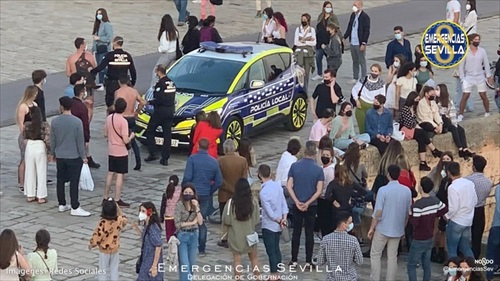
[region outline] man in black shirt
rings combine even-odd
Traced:
[[[38,93],[35,100],[42,113],[43,121],[46,121],[46,112],[45,103],[44,90],[43,92],[42,87],[46,82],[47,73],[43,70],[36,70],[32,72],[32,79],[33,83],[38,89]]]
[[[136,71],[132,57],[130,54],[122,49],[124,39],[117,35],[113,40],[113,51],[107,53],[101,63],[95,68],[90,71],[94,75],[108,67],[105,83],[106,90],[105,101],[108,108],[112,106],[114,102],[114,92],[120,88],[118,81],[121,74],[128,74],[130,71],[131,81],[131,85],[134,86],[137,78]]]
[[[310,99],[311,111],[315,120],[323,117],[323,113],[325,112],[325,109],[329,108],[335,111],[336,105],[339,101],[339,99],[342,95],[342,91],[340,87],[336,82],[336,70],[326,69],[323,74],[324,83],[319,84],[317,85],[311,98]],[[315,101],[317,98],[317,102]]]
[[[160,164],[167,166],[171,150],[171,131],[173,122],[173,118],[175,110],[175,100],[176,88],[174,84],[166,75],[167,66],[163,65],[158,65],[156,68],[156,73],[159,79],[154,88],[154,99],[150,100],[149,103],[154,106],[154,111],[148,124],[148,126],[144,134],[147,138],[149,155],[144,161],[149,162],[159,159],[156,155],[156,150],[155,133],[158,126],[161,126],[163,131],[163,141]]]

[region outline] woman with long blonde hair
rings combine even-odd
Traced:
[[[38,88],[32,85],[26,88],[23,96],[17,106],[15,118],[16,118],[16,124],[18,125],[19,131],[18,144],[20,149],[21,155],[21,160],[18,166],[18,180],[19,188],[20,192],[24,193],[24,182],[25,166],[24,157],[25,149],[23,133],[25,128],[25,123],[31,121],[32,121],[31,112],[33,108],[38,106],[35,101],[36,97],[38,93]]]

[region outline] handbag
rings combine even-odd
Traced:
[[[259,239],[258,234],[259,233],[255,232],[254,233],[247,235],[246,238],[248,245],[251,247],[259,243]]]
[[[366,76],[358,93],[358,99],[360,98],[362,91],[362,90],[366,83],[368,78],[368,76]],[[350,99],[351,104],[353,107],[356,106],[356,101],[352,95],[352,93]]]
[[[183,55],[182,51],[179,45],[179,39],[177,36],[176,43],[176,60],[180,59]]]
[[[147,234],[148,228],[149,230],[149,224],[146,228],[143,238],[142,237],[141,253],[137,261],[136,262],[136,273],[139,274],[142,263],[142,260],[144,248],[144,243],[145,237]]]
[[[36,253],[39,255],[43,262],[46,268],[48,273],[49,273],[51,279],[52,278],[53,278],[52,272],[50,270],[46,262],[45,263],[45,259],[41,256],[39,252]]]
[[[366,203],[369,200],[366,200],[365,196],[358,196],[351,198],[351,205],[354,209],[354,207],[363,208]],[[367,187],[366,179],[365,178],[359,179],[352,169],[352,167],[349,167],[349,169],[352,174],[360,184],[362,187],[366,189]]]
[[[112,125],[113,129],[118,136],[123,140],[123,138],[117,131],[114,125],[114,115],[113,113],[112,120]],[[128,151],[129,150],[132,148],[131,142],[127,143],[125,143],[125,145]]]
[[[401,127],[400,131],[404,132],[404,137],[405,135],[404,139],[407,140],[412,140],[414,136],[415,128],[411,129],[408,128],[403,126],[404,127]]]

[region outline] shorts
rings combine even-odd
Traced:
[[[464,80],[462,85],[463,93],[472,93],[472,92],[475,88],[479,93],[486,92],[487,92],[487,86],[485,81],[483,81],[479,83],[472,84]]]
[[[108,161],[108,171],[111,172],[122,174],[127,174],[128,172],[128,155],[126,156],[118,156],[120,157],[114,156],[109,156]]]

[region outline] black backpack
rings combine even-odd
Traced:
[[[89,69],[93,68],[92,64],[87,60],[85,56],[85,51],[78,59],[75,63],[76,68],[76,72],[80,74],[85,78],[86,82],[86,86],[95,86],[95,79],[94,75],[92,75]]]
[[[218,6],[223,4],[223,0],[210,0],[210,2],[213,6],[214,5]]]

